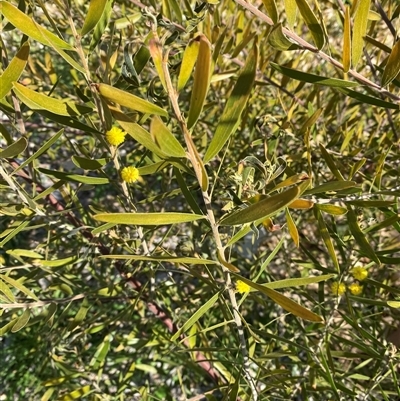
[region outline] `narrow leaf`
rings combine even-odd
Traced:
[[[275,281],[261,284],[263,286],[271,289],[275,289],[295,287],[305,286],[311,284],[317,283],[322,281],[326,281],[330,279],[336,275],[334,274],[327,274],[323,275],[299,278],[292,278]]]
[[[150,128],[150,132],[156,145],[160,148],[162,152],[171,157],[184,158],[186,157],[186,153],[184,149],[180,143],[163,122],[160,117],[154,116],[151,122]]]
[[[12,333],[16,333],[17,332],[26,326],[30,319],[30,311],[28,307],[18,319],[13,326],[11,330]]]
[[[96,170],[100,169],[109,162],[110,158],[96,159],[91,159],[78,156],[72,156],[71,160],[76,166],[85,170]]]
[[[100,185],[107,184],[110,182],[108,178],[98,177],[94,177],[81,175],[62,172],[43,168],[38,168],[37,170],[42,173],[49,176],[65,181],[72,182],[77,182],[87,184],[96,185]]]
[[[400,106],[397,104],[389,102],[387,102],[378,98],[370,96],[351,90],[347,88],[341,87],[343,88],[336,88],[340,91],[348,96],[357,100],[363,104],[369,104],[388,109],[400,110]]]
[[[113,1],[111,0],[107,0],[105,7],[101,16],[101,17],[96,25],[93,33],[91,37],[91,41],[89,47],[90,51],[92,51],[96,47],[100,40],[108,25],[112,10],[112,5]]]
[[[179,74],[177,88],[179,93],[184,87],[189,79],[192,72],[198,56],[200,43],[196,37],[195,39],[190,40],[184,52]]]
[[[139,143],[152,152],[159,156],[164,158],[168,157],[157,145],[153,140],[151,134],[135,122],[128,116],[116,107],[108,106],[113,116],[118,122],[121,127],[131,136]]]
[[[334,87],[352,87],[359,86],[359,84],[355,82],[347,81],[339,79],[325,77],[313,74],[305,73],[301,71],[282,66],[272,62],[268,63],[276,70],[289,77],[297,80],[315,84]]]
[[[13,287],[19,291],[23,293],[30,298],[34,299],[34,300],[38,301],[38,300],[37,296],[26,287],[18,280],[16,280],[6,275],[0,274],[0,279],[9,284]]]
[[[43,94],[30,89],[14,81],[13,85],[13,89],[16,94],[22,102],[26,104],[30,109],[35,110],[46,110],[52,113],[63,116],[76,116],[88,113],[92,111],[91,107],[84,106],[70,102],[65,102],[61,100],[47,96]]]
[[[8,66],[0,76],[0,99],[4,98],[12,88],[12,82],[17,81],[22,73],[26,65],[29,56],[30,48],[29,42],[25,41],[17,53],[10,62]]]
[[[205,218],[205,215],[200,215],[187,213],[169,212],[163,213],[121,213],[99,214],[93,216],[94,219],[99,221],[119,224],[140,225],[167,225],[171,224],[180,223],[190,222]]]
[[[191,257],[182,257],[166,255],[147,256],[137,255],[105,255],[101,258],[113,259],[134,260],[148,261],[155,262],[166,262],[180,264],[188,264],[192,265],[207,264],[217,264],[217,261],[207,259]]]
[[[18,155],[23,152],[26,148],[28,143],[27,144],[27,140],[23,137],[21,137],[21,138],[9,146],[4,149],[0,150],[0,158],[12,158]]]
[[[101,96],[105,98],[110,101],[114,102],[120,105],[139,112],[147,114],[154,114],[161,115],[165,117],[169,117],[167,111],[154,104],[127,92],[113,87],[109,85],[101,83],[97,85],[98,90]]]
[[[7,1],[0,1],[0,13],[13,25],[26,35],[31,38],[45,45],[68,50],[74,50],[73,47],[61,39],[38,24],[24,13]]]
[[[299,234],[297,228],[289,211],[287,207],[285,211],[288,229],[291,237],[297,248],[299,247]]]
[[[211,45],[206,36],[201,34],[195,39],[199,41],[199,50],[197,58],[194,76],[194,80],[190,103],[190,108],[189,108],[187,124],[190,130],[195,124],[202,110],[210,84],[211,68]]]
[[[325,38],[324,33],[322,27],[319,22],[306,0],[296,0],[297,5],[302,16],[305,22],[313,37],[315,43],[318,49],[322,49],[325,43]]]
[[[299,173],[301,174],[296,174],[292,176],[289,177],[274,187],[272,191],[289,186],[296,184],[301,181],[303,181],[309,178],[309,176],[305,173]]]
[[[218,299],[220,295],[219,291],[210,299],[198,309],[172,337],[170,341],[174,341],[178,339],[181,335],[183,333],[191,328],[208,310],[212,308]]]
[[[285,11],[286,13],[287,23],[292,30],[296,21],[297,11],[297,5],[296,0],[284,0]]]
[[[222,115],[220,119],[213,138],[208,148],[204,157],[204,163],[209,162],[222,149],[229,138],[236,130],[240,123],[241,115],[245,107],[254,84],[258,59],[258,47],[256,41],[253,47],[253,51],[246,60],[246,63],[227,102]]]
[[[309,200],[303,199],[296,199],[296,200],[289,204],[288,207],[288,208],[295,209],[306,210],[311,208],[314,206],[314,202]]]
[[[22,163],[21,164],[18,168],[14,170],[13,174],[20,170],[37,158],[42,154],[49,148],[50,148],[52,144],[56,142],[60,136],[64,133],[64,129],[62,129],[58,132],[51,138],[40,147],[35,153]]]
[[[344,25],[343,42],[343,56],[342,54],[343,70],[346,74],[347,73],[351,67],[351,28],[350,7],[346,4],[345,9]]]
[[[283,31],[282,27],[282,23],[277,23],[273,28],[270,33],[268,37],[268,41],[271,46],[280,51],[296,50],[301,48],[300,46],[290,41],[286,36]]]
[[[279,305],[284,309],[289,312],[299,317],[309,321],[318,322],[323,322],[323,318],[308,309],[293,301],[287,297],[272,289],[260,284],[255,283],[250,280],[239,275],[235,273],[231,273],[238,279],[249,285],[251,287],[261,292],[266,295]]]
[[[354,19],[353,29],[352,44],[352,61],[354,68],[358,62],[361,57],[364,44],[364,37],[367,31],[368,15],[369,13],[371,0],[357,0],[357,8],[355,12]]]
[[[273,20],[274,24],[277,24],[279,20],[277,7],[275,1],[273,0],[262,0],[263,3],[267,11],[267,13],[272,20]]]
[[[248,223],[271,216],[284,208],[294,201],[300,195],[300,188],[297,186],[267,198],[238,211],[230,214],[222,219],[219,224],[223,226],[228,225],[230,226]]]
[[[369,258],[375,262],[380,266],[380,261],[378,257],[373,249],[367,240],[364,234],[360,228],[357,221],[357,217],[350,205],[348,205],[348,211],[347,215],[349,227],[350,231],[360,248],[361,252],[365,254]]]
[[[88,12],[85,18],[84,24],[81,31],[81,36],[85,36],[88,33],[93,29],[95,28],[101,17],[107,3],[107,0],[90,0],[90,2]]]
[[[149,42],[149,50],[155,67],[162,84],[165,91],[167,91],[166,84],[163,67],[163,60],[162,49],[160,44],[157,39],[152,38]]]
[[[332,191],[335,192],[354,187],[358,184],[357,183],[353,181],[330,181],[332,182],[325,183],[313,188],[306,191],[305,194],[307,195],[319,193],[330,192]]]
[[[334,266],[336,268],[337,272],[340,272],[340,269],[338,261],[332,240],[328,231],[328,229],[324,220],[321,212],[317,209],[315,209],[315,211],[317,218],[319,229],[323,240],[330,256]]]
[[[400,39],[394,45],[391,52],[384,70],[382,77],[382,86],[386,86],[392,82],[398,75],[400,71]]]
[[[328,204],[316,204],[316,207],[320,210],[326,213],[333,215],[343,215],[347,213],[347,209],[344,207]]]

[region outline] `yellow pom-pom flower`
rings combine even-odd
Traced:
[[[250,292],[251,287],[247,284],[244,282],[240,280],[238,280],[236,284],[236,288],[237,292],[242,293],[246,293]]]
[[[124,167],[121,171],[121,176],[122,180],[128,183],[132,183],[136,182],[139,178],[140,174],[139,175],[139,171],[136,167],[130,166],[128,167]]]
[[[363,287],[361,286],[357,283],[353,283],[348,287],[350,291],[353,295],[360,295],[362,293]]]
[[[333,294],[338,296],[343,295],[346,291],[346,286],[344,283],[334,282],[331,287],[331,290]]]
[[[115,146],[117,146],[124,142],[126,133],[119,128],[114,126],[106,133],[106,138],[109,144]]]
[[[368,270],[363,267],[357,266],[359,267],[354,267],[351,271],[352,275],[358,280],[361,281],[365,280],[368,276]]]

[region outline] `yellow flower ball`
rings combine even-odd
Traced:
[[[251,287],[247,284],[244,282],[240,280],[238,280],[236,284],[236,288],[237,292],[242,293],[246,293],[250,292]]]
[[[361,286],[357,283],[353,283],[348,287],[350,291],[353,295],[360,295],[362,293],[363,287]]]
[[[114,126],[106,133],[106,138],[109,144],[115,146],[117,146],[124,142],[126,133],[119,128]]]
[[[352,275],[358,280],[361,281],[365,280],[368,276],[368,271],[364,267],[358,266],[359,267],[354,267],[351,271]]]
[[[128,183],[132,183],[136,182],[139,178],[140,174],[139,175],[139,171],[136,167],[130,166],[128,167],[124,167],[121,171],[121,176],[122,180]]]
[[[338,296],[343,295],[346,291],[346,285],[343,283],[334,282],[331,287],[331,290],[333,294]]]

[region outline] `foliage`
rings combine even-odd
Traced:
[[[212,0],[115,1],[109,0],[32,2],[0,0],[2,65],[0,79],[1,139],[0,304],[3,368],[0,373],[3,400],[200,400],[386,400],[399,398],[399,301],[400,230],[399,43],[396,32],[399,23],[400,7],[396,1],[355,0],[350,2],[293,0],[278,1]]]

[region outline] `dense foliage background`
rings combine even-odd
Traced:
[[[395,0],[312,1],[294,0],[124,1],[120,0],[0,1],[2,19],[0,95],[0,230],[1,400],[352,400],[400,400],[399,379],[400,340],[399,313],[400,218],[398,200],[400,193],[400,78],[399,3]],[[105,134],[115,126],[127,132],[124,142],[114,147]],[[131,184],[122,173],[124,167],[137,168],[141,178]]]

